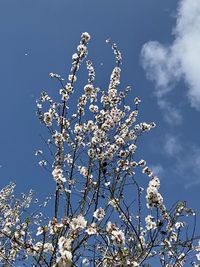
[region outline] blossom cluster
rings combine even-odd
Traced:
[[[130,95],[131,87],[120,88],[122,56],[116,44],[108,39],[114,53],[116,64],[111,73],[107,90],[95,86],[95,71],[91,60],[87,60],[86,65],[88,73],[88,78],[82,89],[78,89],[79,95],[75,94],[75,84],[77,80],[77,74],[83,61],[88,55],[88,44],[91,36],[85,32],[82,36],[76,52],[72,57],[72,64],[69,75],[65,78],[55,73],[50,73],[50,77],[57,80],[59,84],[58,96],[52,97],[43,91],[37,101],[37,115],[50,134],[49,139],[45,142],[53,158],[53,162],[50,162],[44,152],[40,149],[36,151],[36,155],[39,159],[39,165],[49,171],[55,184],[55,188],[52,199],[51,214],[45,217],[40,213],[34,213],[26,219],[22,215],[22,211],[28,208],[33,198],[32,190],[27,197],[23,194],[23,201],[14,199],[13,193],[14,183],[0,191],[0,211],[1,215],[0,232],[0,262],[9,266],[21,260],[27,267],[31,260],[34,266],[70,267],[75,266],[119,267],[124,266],[135,267],[151,266],[151,259],[155,257],[162,267],[184,266],[188,255],[196,252],[199,261],[199,246],[193,246],[195,229],[188,231],[189,226],[196,217],[195,213],[187,207],[185,202],[179,202],[170,209],[165,206],[160,190],[160,180],[146,164],[145,160],[137,158],[138,140],[141,135],[151,130],[156,126],[154,122],[138,122],[139,106],[141,100],[137,97],[133,98],[130,104]],[[138,172],[141,167],[148,180],[146,191],[141,187]]]

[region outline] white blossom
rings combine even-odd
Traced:
[[[99,221],[100,221],[104,218],[105,214],[105,210],[104,209],[100,207],[101,208],[99,208],[93,213],[93,217],[97,219]]]
[[[59,183],[62,182],[66,182],[66,178],[64,178],[63,173],[63,171],[60,166],[56,166],[52,172],[52,174],[54,178],[55,181]]]
[[[72,219],[71,224],[70,222],[70,226],[72,230],[80,230],[86,228],[87,222],[83,216],[81,215],[80,215],[77,217]]]

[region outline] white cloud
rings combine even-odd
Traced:
[[[182,150],[182,147],[180,143],[178,138],[175,136],[171,135],[167,135],[165,141],[164,148],[166,153],[170,156],[175,156],[179,154]]]
[[[176,55],[174,55],[172,50],[171,47],[167,47],[161,44],[156,41],[151,41],[143,45],[141,53],[142,64],[144,69],[146,70],[146,73],[148,78],[156,83],[156,94],[159,98],[160,97],[164,95],[168,92],[174,87],[175,83],[180,77],[180,67],[177,66],[178,62],[177,61]]]
[[[162,165],[158,164],[159,165],[151,165],[150,167],[155,175],[156,175],[161,179],[165,171]]]
[[[185,188],[188,188],[192,186],[199,185],[200,185],[200,148],[198,147],[191,147],[184,150],[186,151],[177,157],[177,161],[178,163],[176,167],[176,171],[179,175],[183,177],[185,181]]]
[[[182,123],[182,116],[179,110],[171,105],[169,102],[163,99],[159,98],[158,100],[158,104],[164,115],[164,117],[165,121],[172,125],[176,124],[177,125]]]
[[[149,79],[155,82],[156,86],[155,94],[160,98],[167,94],[171,90],[173,89],[175,85],[180,79],[184,80],[188,87],[188,91],[187,95],[189,99],[191,106],[200,111],[200,0],[181,0],[179,6],[177,13],[177,19],[175,29],[173,30],[174,40],[172,44],[168,46],[163,45],[156,41],[151,41],[145,44],[144,45],[141,52],[141,61]]]
[[[192,143],[186,142],[183,146],[181,140],[179,137],[172,134],[169,134],[165,136],[164,141],[164,148],[163,152],[167,155],[172,159],[171,167],[168,171],[168,175],[171,175],[175,177],[180,177],[186,189],[192,186],[199,185],[200,185],[200,147]]]

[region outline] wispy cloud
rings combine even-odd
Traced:
[[[142,65],[146,72],[147,78],[155,82],[156,86],[156,90],[155,94],[159,97],[163,96],[167,93],[172,90],[175,84],[181,77],[181,72],[177,56],[173,51],[173,47],[168,47],[163,45],[156,41],[151,41],[145,44],[144,44],[141,51],[141,55]]]
[[[200,149],[199,147],[195,147],[193,146],[184,151],[184,153],[177,158],[178,163],[176,167],[176,170],[178,174],[184,178],[185,184],[185,188],[188,188],[192,186],[199,185],[200,185]]]
[[[168,101],[166,99],[158,98],[158,104],[163,113],[165,121],[170,124],[174,125],[174,124],[178,125],[182,123],[183,119],[181,114],[179,110],[175,107]]]
[[[157,175],[161,180],[162,178],[162,177],[165,172],[165,171],[162,165],[160,164],[156,164],[158,165],[151,165],[150,167],[154,174]]]
[[[182,150],[182,147],[179,141],[178,137],[177,137],[173,135],[166,135],[164,145],[164,149],[167,155],[171,156],[175,156],[179,155]]]
[[[185,189],[195,185],[200,185],[200,147],[188,142],[183,142],[179,137],[172,134],[167,134],[164,139],[164,146],[163,153],[168,156],[172,159],[172,163],[170,170],[168,170],[168,175],[170,171],[171,173],[170,175],[177,177],[181,177],[182,182],[184,182]]]
[[[167,95],[168,92],[174,89],[176,84],[180,79],[184,80],[188,88],[187,95],[190,102],[191,106],[200,112],[200,77],[199,73],[200,67],[200,0],[181,0],[178,7],[176,25],[172,32],[174,36],[174,42],[170,45],[165,45],[155,41],[151,41],[145,44],[144,45],[141,52],[141,61],[144,68],[149,79],[155,82],[156,86],[155,95],[160,99]]]

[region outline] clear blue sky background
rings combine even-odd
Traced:
[[[96,70],[98,86],[106,88],[114,61],[112,52],[104,41],[109,37],[116,41],[123,54],[122,86],[131,84],[134,88],[132,98],[137,95],[142,99],[139,120],[155,121],[157,125],[155,129],[141,138],[139,144],[139,157],[144,158],[160,177],[161,181],[161,190],[168,204],[180,200],[187,200],[188,204],[199,212],[200,169],[199,110],[188,97],[191,84],[187,82],[185,73],[178,78],[169,73],[174,64],[169,62],[167,69],[169,76],[170,84],[159,85],[158,73],[162,64],[166,67],[167,57],[159,61],[159,44],[171,47],[176,36],[171,33],[177,23],[176,12],[179,1],[173,0],[162,1],[158,0],[50,0],[0,0],[0,101],[0,124],[1,128],[0,137],[0,187],[4,186],[10,181],[17,181],[17,190],[26,192],[31,187],[43,197],[53,185],[52,178],[49,174],[39,167],[34,151],[44,145],[38,135],[46,133],[44,127],[40,124],[35,115],[36,106],[34,102],[44,88],[51,95],[55,95],[56,89],[60,89],[55,82],[48,77],[49,72],[57,72],[64,76],[68,74],[71,62],[71,55],[75,50],[82,32],[86,31],[91,34],[92,39],[89,45],[89,58],[93,59]],[[158,42],[156,49],[152,50],[141,59],[141,53],[143,45],[154,40]],[[158,96],[160,91],[165,91],[168,86],[172,88],[171,84],[175,84],[174,88],[163,96]],[[84,72],[79,72],[79,78],[83,77]],[[165,107],[161,107],[161,101],[165,102]],[[197,90],[200,89],[200,84],[196,84]],[[174,121],[173,113],[177,115]],[[141,176],[141,180],[147,178]],[[150,73],[151,79],[147,78]],[[186,56],[182,52],[182,57]]]

